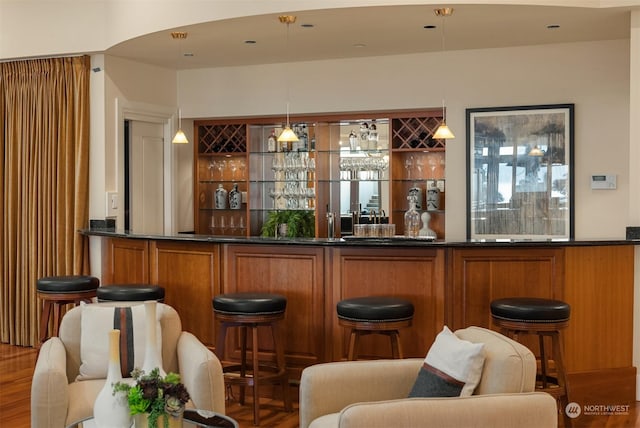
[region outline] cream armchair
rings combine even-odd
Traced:
[[[526,347],[496,332],[478,327],[470,327],[454,333],[460,338],[475,343],[484,343],[485,360],[480,382],[471,397],[439,398],[407,398],[422,365],[424,359],[382,360],[342,362],[319,364],[305,368],[302,374],[300,388],[300,428],[316,428],[437,427],[441,428],[476,427],[509,427],[528,428],[557,427],[557,407],[554,398],[548,394],[534,391],[536,368],[535,356]]]
[[[32,381],[31,398],[31,427],[36,428],[61,428],[92,415],[95,398],[104,384],[104,379],[75,381],[81,364],[80,340],[81,336],[81,307],[76,307],[64,315],[59,331],[59,337],[53,337],[46,341],[40,349]],[[224,414],[225,410],[224,385],[221,365],[217,357],[194,336],[187,332],[183,332],[180,319],[176,311],[169,306],[159,303],[157,308],[160,318],[163,364],[165,371],[179,373],[184,384],[190,394],[193,406],[198,409],[209,410]],[[117,306],[125,306],[125,302],[118,302]],[[98,305],[116,306],[112,303]]]

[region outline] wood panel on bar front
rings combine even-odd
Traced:
[[[400,339],[405,357],[424,357],[436,336],[443,329],[444,315],[444,280],[445,264],[444,249],[426,248],[396,248],[347,247],[333,249],[331,292],[326,311],[327,321],[331,328],[330,335],[333,341],[329,344],[332,351],[331,360],[338,361],[347,357],[349,335],[347,330],[338,325],[336,309],[337,303],[342,299],[366,296],[393,296],[408,299],[414,304],[415,311],[411,327],[400,330]],[[391,351],[389,339],[378,334],[360,339],[360,356],[365,357],[391,358]]]
[[[102,265],[102,273],[101,284],[105,285],[112,284],[141,284],[149,282],[149,240],[143,240],[120,238],[102,238],[102,252],[103,256]]]
[[[324,269],[325,260],[323,248],[314,246],[258,245],[227,245],[224,251],[223,284],[222,293],[251,292],[283,294],[287,299],[287,304],[284,321],[285,353],[287,368],[294,378],[299,379],[302,369],[307,366],[327,360],[324,339],[325,328],[324,291],[325,284]],[[268,354],[275,360],[273,342],[269,332],[265,331],[260,337],[259,347],[262,353]],[[239,340],[236,338],[227,343],[228,355],[239,359]]]
[[[165,302],[176,309],[181,318],[183,330],[191,332],[206,345],[212,347],[215,342],[212,302],[213,296],[220,293],[220,265],[219,254],[220,248],[219,244],[199,243],[188,243],[169,241],[151,241],[150,248],[151,282],[163,286],[165,290]]]

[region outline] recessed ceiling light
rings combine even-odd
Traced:
[[[560,25],[558,24],[551,24],[546,26],[547,29],[555,29],[560,28]]]
[[[255,44],[258,43],[254,40],[245,40],[244,43],[247,44]]]
[[[187,52],[183,53],[183,56],[186,57],[193,57],[194,55],[194,53],[192,52]]]
[[[352,47],[358,48],[362,48],[366,47],[366,44],[362,43],[357,43],[352,45],[354,46]]]
[[[299,25],[304,28],[314,28],[314,24],[313,24],[308,23],[304,24]]]
[[[423,28],[426,29],[434,29],[438,27],[435,25],[424,25]]]

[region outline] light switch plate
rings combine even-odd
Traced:
[[[118,193],[114,191],[109,191],[111,192],[106,192],[106,217],[116,217],[118,210]]]

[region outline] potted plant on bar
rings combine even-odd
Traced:
[[[306,210],[278,210],[269,212],[266,220],[263,224],[261,231],[262,237],[278,237],[277,230],[282,230],[286,229],[286,237],[315,237],[315,218],[314,211]],[[287,224],[286,228],[279,228],[283,224]]]
[[[168,373],[164,378],[160,374],[159,369],[155,368],[149,374],[145,374],[142,370],[136,369],[131,373],[136,384],[132,385],[122,382],[114,383],[113,389],[114,393],[122,391],[127,394],[128,403],[131,415],[134,416],[134,426],[138,428],[142,427],[159,428],[182,427],[182,415],[190,396],[184,385],[180,381],[180,375],[175,373]]]

